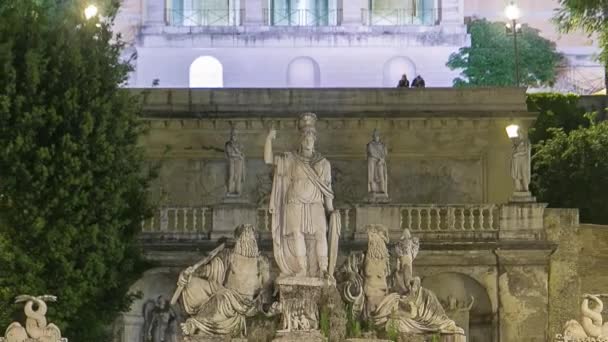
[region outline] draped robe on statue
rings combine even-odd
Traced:
[[[193,275],[188,284],[182,292],[182,300],[186,313],[193,318],[187,320],[194,324],[201,333],[207,335],[229,335],[245,329],[245,317],[252,316],[256,313],[257,308],[253,293],[246,293],[237,286],[245,283],[244,279],[257,278],[258,258],[241,256],[242,255],[225,253],[222,255],[214,258],[206,265],[202,269],[197,275]],[[228,271],[236,261],[239,266],[236,273]],[[230,280],[231,275],[242,279]],[[225,279],[227,286],[223,286]]]
[[[307,255],[298,255],[298,247],[294,238],[294,234],[314,235],[316,242],[316,254],[320,264],[327,266],[328,251],[326,234],[328,226],[324,203],[334,197],[331,187],[331,170],[330,163],[317,153],[309,160],[304,158],[293,152],[289,152],[282,155],[275,156],[275,171],[270,202],[269,210],[272,215],[272,228],[273,246],[275,259],[283,275],[294,275],[301,271],[298,257],[303,257]],[[304,251],[308,254],[312,251]]]

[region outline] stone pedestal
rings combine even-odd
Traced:
[[[538,240],[543,239],[544,229],[544,210],[547,204],[543,203],[511,203],[500,206],[500,221],[499,238],[502,240],[519,240],[523,239]]]
[[[531,192],[520,192],[516,191],[516,193],[515,191],[510,199],[510,203],[532,203],[536,202],[536,197],[532,196]]]
[[[235,227],[242,224],[248,224],[257,225],[257,208],[247,204],[235,202],[237,203],[226,203],[213,207],[213,225],[211,233],[211,239],[217,239],[223,237],[233,237]]]
[[[278,331],[276,337],[273,341],[277,342],[306,341],[326,341],[319,330],[319,302],[323,287],[329,285],[327,281],[319,278],[305,277],[287,277],[278,279],[276,283],[279,288],[281,310],[282,318],[281,316],[282,329]]]
[[[384,193],[369,193],[368,195],[367,202],[372,204],[376,204],[389,203],[390,201],[388,194]]]

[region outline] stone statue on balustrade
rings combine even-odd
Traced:
[[[225,153],[228,165],[226,181],[227,193],[227,197],[238,197],[242,195],[243,188],[243,184],[245,180],[246,169],[245,168],[245,156],[242,151],[242,147],[237,138],[237,133],[233,127],[230,133],[230,140],[225,143]]]
[[[420,278],[412,276],[411,264],[418,251],[418,241],[406,232],[397,245],[396,252],[398,260],[396,270],[391,273],[388,264],[390,259],[387,249],[388,237],[383,233],[386,229],[379,225],[373,225],[368,227],[368,249],[364,257],[355,253],[350,255],[347,261],[340,269],[339,279],[344,282],[340,284],[345,301],[351,304],[353,317],[364,318],[374,324],[377,328],[387,330],[394,329],[401,333],[417,334],[438,333],[463,336],[464,331],[459,327],[446,314],[441,304],[435,295],[429,290],[420,286]]]
[[[573,320],[568,321],[564,326],[564,333],[557,336],[557,341],[583,342],[608,341],[608,323],[603,322],[602,312],[604,307],[600,297],[608,297],[608,294],[584,294],[581,306],[581,313],[580,322]]]
[[[269,207],[272,224],[273,253],[282,277],[318,277],[329,278],[333,275],[337,254],[338,241],[340,232],[340,213],[333,208],[334,195],[331,182],[331,166],[328,160],[314,149],[317,136],[315,125],[317,118],[314,113],[303,113],[299,118],[297,127],[299,132],[299,145],[294,151],[273,155],[272,142],[276,136],[276,131],[271,129],[265,141],[264,159],[266,163],[274,165],[274,175]]]
[[[515,190],[513,201],[534,201],[535,199],[531,195],[529,188],[531,177],[531,145],[526,133],[520,130],[518,130],[517,136],[510,138],[512,142],[511,176],[513,178]]]
[[[20,323],[16,322],[10,324],[5,333],[4,337],[0,337],[0,342],[67,342],[67,338],[62,338],[60,329],[54,324],[48,323],[46,318],[47,306],[46,302],[56,302],[56,296],[46,295],[36,297],[27,295],[21,295],[16,297],[16,303],[25,303],[24,311],[26,318],[24,328]]]
[[[181,272],[178,282],[178,287],[172,299],[172,304],[180,299],[186,313],[189,317],[181,326],[184,341],[198,341],[210,336],[217,335],[246,336],[246,318],[254,315],[259,312],[262,304],[266,301],[271,283],[269,277],[269,261],[259,253],[255,230],[252,225],[245,224],[236,228],[235,233],[236,242],[233,249],[225,249],[223,243],[197,264]]]
[[[143,342],[174,342],[175,326],[177,316],[176,313],[170,305],[168,300],[162,296],[158,296],[155,300],[150,300],[145,303],[143,307],[144,326],[143,329]]]
[[[370,201],[375,202],[388,202],[388,181],[386,160],[387,154],[387,149],[384,143],[380,139],[380,135],[378,130],[374,129],[372,136],[372,140],[367,144],[368,179],[368,192]]]

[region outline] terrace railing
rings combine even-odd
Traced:
[[[244,10],[240,9],[198,9],[194,10],[174,9],[166,9],[166,21],[168,25],[173,26],[241,26],[244,15]]]
[[[370,10],[366,9],[362,9],[362,24],[366,26],[398,26],[421,25],[429,26],[437,24],[437,14],[435,9],[420,9],[416,10],[412,9],[374,9]]]
[[[264,9],[264,17],[266,25],[271,26],[337,26],[341,25],[342,17],[342,11],[338,9],[321,10],[305,9],[286,10],[282,9]]]

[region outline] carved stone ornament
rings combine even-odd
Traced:
[[[608,294],[584,294],[581,306],[581,313],[580,322],[575,320],[571,320],[565,323],[564,328],[564,333],[556,335],[556,341],[573,342],[608,342],[608,322],[604,324],[602,314],[603,306],[603,302],[599,297],[608,297]]]
[[[47,306],[46,302],[55,302],[57,298],[51,295],[45,295],[36,297],[28,295],[21,295],[16,297],[16,303],[25,303],[24,311],[26,317],[25,328],[18,322],[14,322],[10,324],[5,333],[4,337],[0,337],[0,342],[67,342],[67,338],[62,338],[60,329],[54,324],[48,323],[46,318]]]

